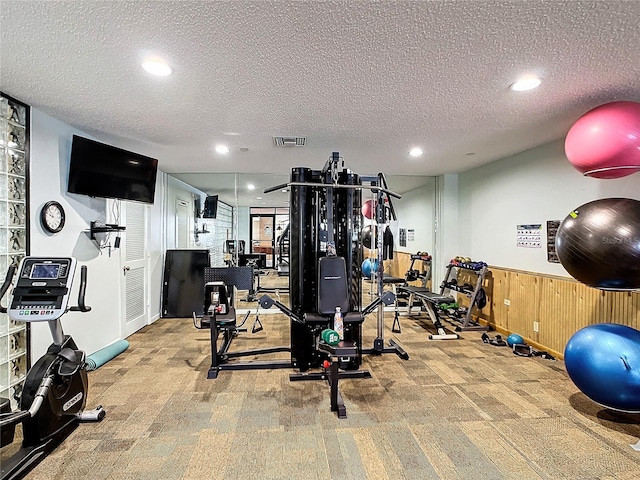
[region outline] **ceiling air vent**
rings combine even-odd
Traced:
[[[275,146],[279,147],[302,146],[306,146],[306,137],[294,136],[273,136]]]

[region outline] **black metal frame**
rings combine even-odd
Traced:
[[[277,347],[237,352],[228,352],[235,330],[218,324],[214,317],[210,323],[212,352],[212,364],[207,378],[216,378],[220,370],[270,369],[277,368],[297,368],[300,373],[290,375],[290,381],[326,379],[330,382],[332,409],[342,418],[347,414],[338,389],[338,379],[343,378],[363,378],[371,376],[369,372],[357,370],[361,364],[363,354],[376,354],[393,353],[406,360],[409,355],[392,339],[385,348],[384,333],[383,304],[392,304],[396,297],[390,292],[383,292],[381,280],[378,296],[371,304],[361,308],[362,247],[359,239],[362,225],[361,205],[363,188],[377,191],[379,203],[377,218],[379,224],[386,223],[390,213],[395,219],[391,202],[383,203],[383,195],[400,197],[388,191],[383,174],[373,177],[364,177],[368,185],[363,185],[363,178],[347,169],[337,170],[341,159],[337,151],[333,153],[321,171],[300,167],[292,168],[290,186],[289,261],[289,308],[265,295],[258,300],[263,309],[275,305],[290,318],[291,347]],[[321,259],[332,254],[345,258],[348,305],[345,317],[343,350],[331,348],[319,341],[321,330],[332,327],[333,317],[317,315],[319,286],[319,264]],[[378,335],[371,349],[362,349],[362,323],[366,315],[378,308]],[[266,354],[276,352],[290,352],[292,358],[288,361],[228,363],[228,359]],[[217,349],[220,328],[224,330],[222,347]],[[310,368],[325,368],[322,373],[306,373]],[[285,186],[281,185],[265,190],[265,194]],[[331,367],[327,373],[326,359],[331,360]],[[339,373],[338,367],[347,371]]]
[[[207,374],[207,379],[213,379],[217,378],[219,372],[223,370],[244,370],[265,369],[292,368],[291,361],[287,360],[279,361],[255,361],[240,363],[227,363],[229,359],[273,353],[282,352],[290,352],[290,347],[273,347],[262,349],[258,349],[235,352],[228,352],[232,342],[238,332],[247,330],[235,328],[235,325],[228,327],[219,326],[215,314],[210,321],[211,351],[212,362]],[[223,342],[219,351],[217,347],[220,330],[223,332]]]

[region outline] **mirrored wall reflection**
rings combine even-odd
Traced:
[[[207,248],[211,253],[212,267],[224,267],[230,265],[246,266],[248,262],[256,267],[252,293],[238,292],[238,309],[256,309],[255,299],[265,293],[273,295],[277,292],[281,302],[287,305],[289,248],[287,230],[289,222],[289,191],[286,185],[289,181],[289,174],[262,174],[232,173],[192,174],[186,173],[171,175],[208,196],[217,196],[219,213],[221,205],[228,205],[232,218],[227,220],[223,232],[215,219],[196,217],[194,221],[199,241],[195,248]],[[433,249],[433,242],[431,238],[433,211],[433,177],[389,175],[387,179],[388,188],[404,197],[393,202],[397,213],[402,214],[403,219],[391,225],[396,241],[393,246],[404,252]],[[398,232],[399,226],[413,234],[400,249]],[[395,261],[399,276],[406,268],[405,261]],[[364,191],[363,200],[373,198],[373,192]],[[274,189],[269,193],[264,193],[265,189]]]
[[[282,258],[278,259],[278,245],[273,243],[280,237],[278,228],[285,229],[284,219],[288,215],[289,201],[289,192],[286,185],[289,181],[289,174],[209,173],[179,173],[172,176],[209,196],[216,196],[218,202],[232,208],[231,228],[225,224],[224,235],[215,234],[215,219],[194,216],[194,228],[199,243],[195,246],[209,248],[216,252],[216,259],[222,261],[225,252],[224,263],[233,260],[237,265],[240,248],[228,249],[226,241],[232,240],[243,246],[242,254],[266,253],[261,250],[268,249],[269,258],[267,262],[261,263],[262,268],[276,268],[278,264],[282,264]],[[394,200],[394,204],[401,208],[403,203],[415,203],[415,191],[433,184],[434,178],[423,176],[397,176],[391,175],[387,177],[388,188],[396,193],[407,196],[407,201]],[[259,211],[251,209],[270,209],[269,218],[255,220]],[[256,221],[266,224],[263,228],[256,227]],[[363,195],[363,199],[369,198],[370,191]],[[269,193],[263,193],[268,189],[274,189]],[[168,238],[168,244],[172,245],[172,240]],[[211,232],[208,237],[204,232]]]
[[[221,201],[231,206],[252,207],[271,207],[288,208],[289,195],[286,186],[290,178],[289,174],[216,173],[176,173],[170,175],[209,195],[218,195]],[[402,194],[424,186],[433,181],[433,177],[423,176],[393,175],[387,175],[388,188],[397,193]],[[266,195],[263,190],[278,186],[283,186]]]

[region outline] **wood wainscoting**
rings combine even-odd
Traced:
[[[487,304],[475,319],[481,323],[490,325],[492,329],[504,335],[516,332],[535,348],[544,350],[561,359],[567,342],[574,333],[585,326],[600,323],[611,323],[622,324],[640,330],[640,292],[615,292],[593,289],[570,278],[516,270],[490,265],[483,286],[487,295]],[[410,253],[394,252],[394,259],[385,262],[385,271],[395,276],[403,277],[410,264]],[[472,271],[460,270],[457,279],[459,284],[470,283],[475,286],[476,278]],[[469,298],[458,293],[458,305],[468,306]],[[534,322],[537,322],[538,332],[534,332]],[[432,289],[439,293],[439,285]]]
[[[569,278],[522,271],[493,266],[489,266],[489,270],[483,286],[487,295],[487,304],[476,319],[481,323],[488,324],[495,330],[503,334],[517,333],[534,347],[548,351],[558,358],[563,358],[564,349],[571,336],[580,329],[586,326],[599,323],[612,323],[621,324],[640,329],[640,292],[616,292],[597,290]],[[464,273],[470,278],[458,278],[459,283],[474,282],[473,273]],[[458,304],[468,306],[468,299],[459,293]],[[537,321],[537,333],[533,328]]]
[[[489,300],[479,319],[504,333],[518,333],[533,345],[550,351],[562,359],[565,346],[571,336],[578,330],[586,326],[598,323],[612,323],[621,324],[640,329],[640,292],[616,292],[597,290],[569,278],[520,271],[490,266],[490,274],[485,289]],[[534,332],[534,322],[538,322],[538,332]]]

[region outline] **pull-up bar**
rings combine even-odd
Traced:
[[[323,183],[293,182],[282,184],[264,189],[263,193],[267,194],[275,191],[281,189],[292,186],[298,186],[311,187],[326,188],[347,189],[380,191],[398,199],[402,198],[401,195],[385,188],[379,186],[373,185],[368,186],[364,185],[348,185],[338,184],[334,185]]]

